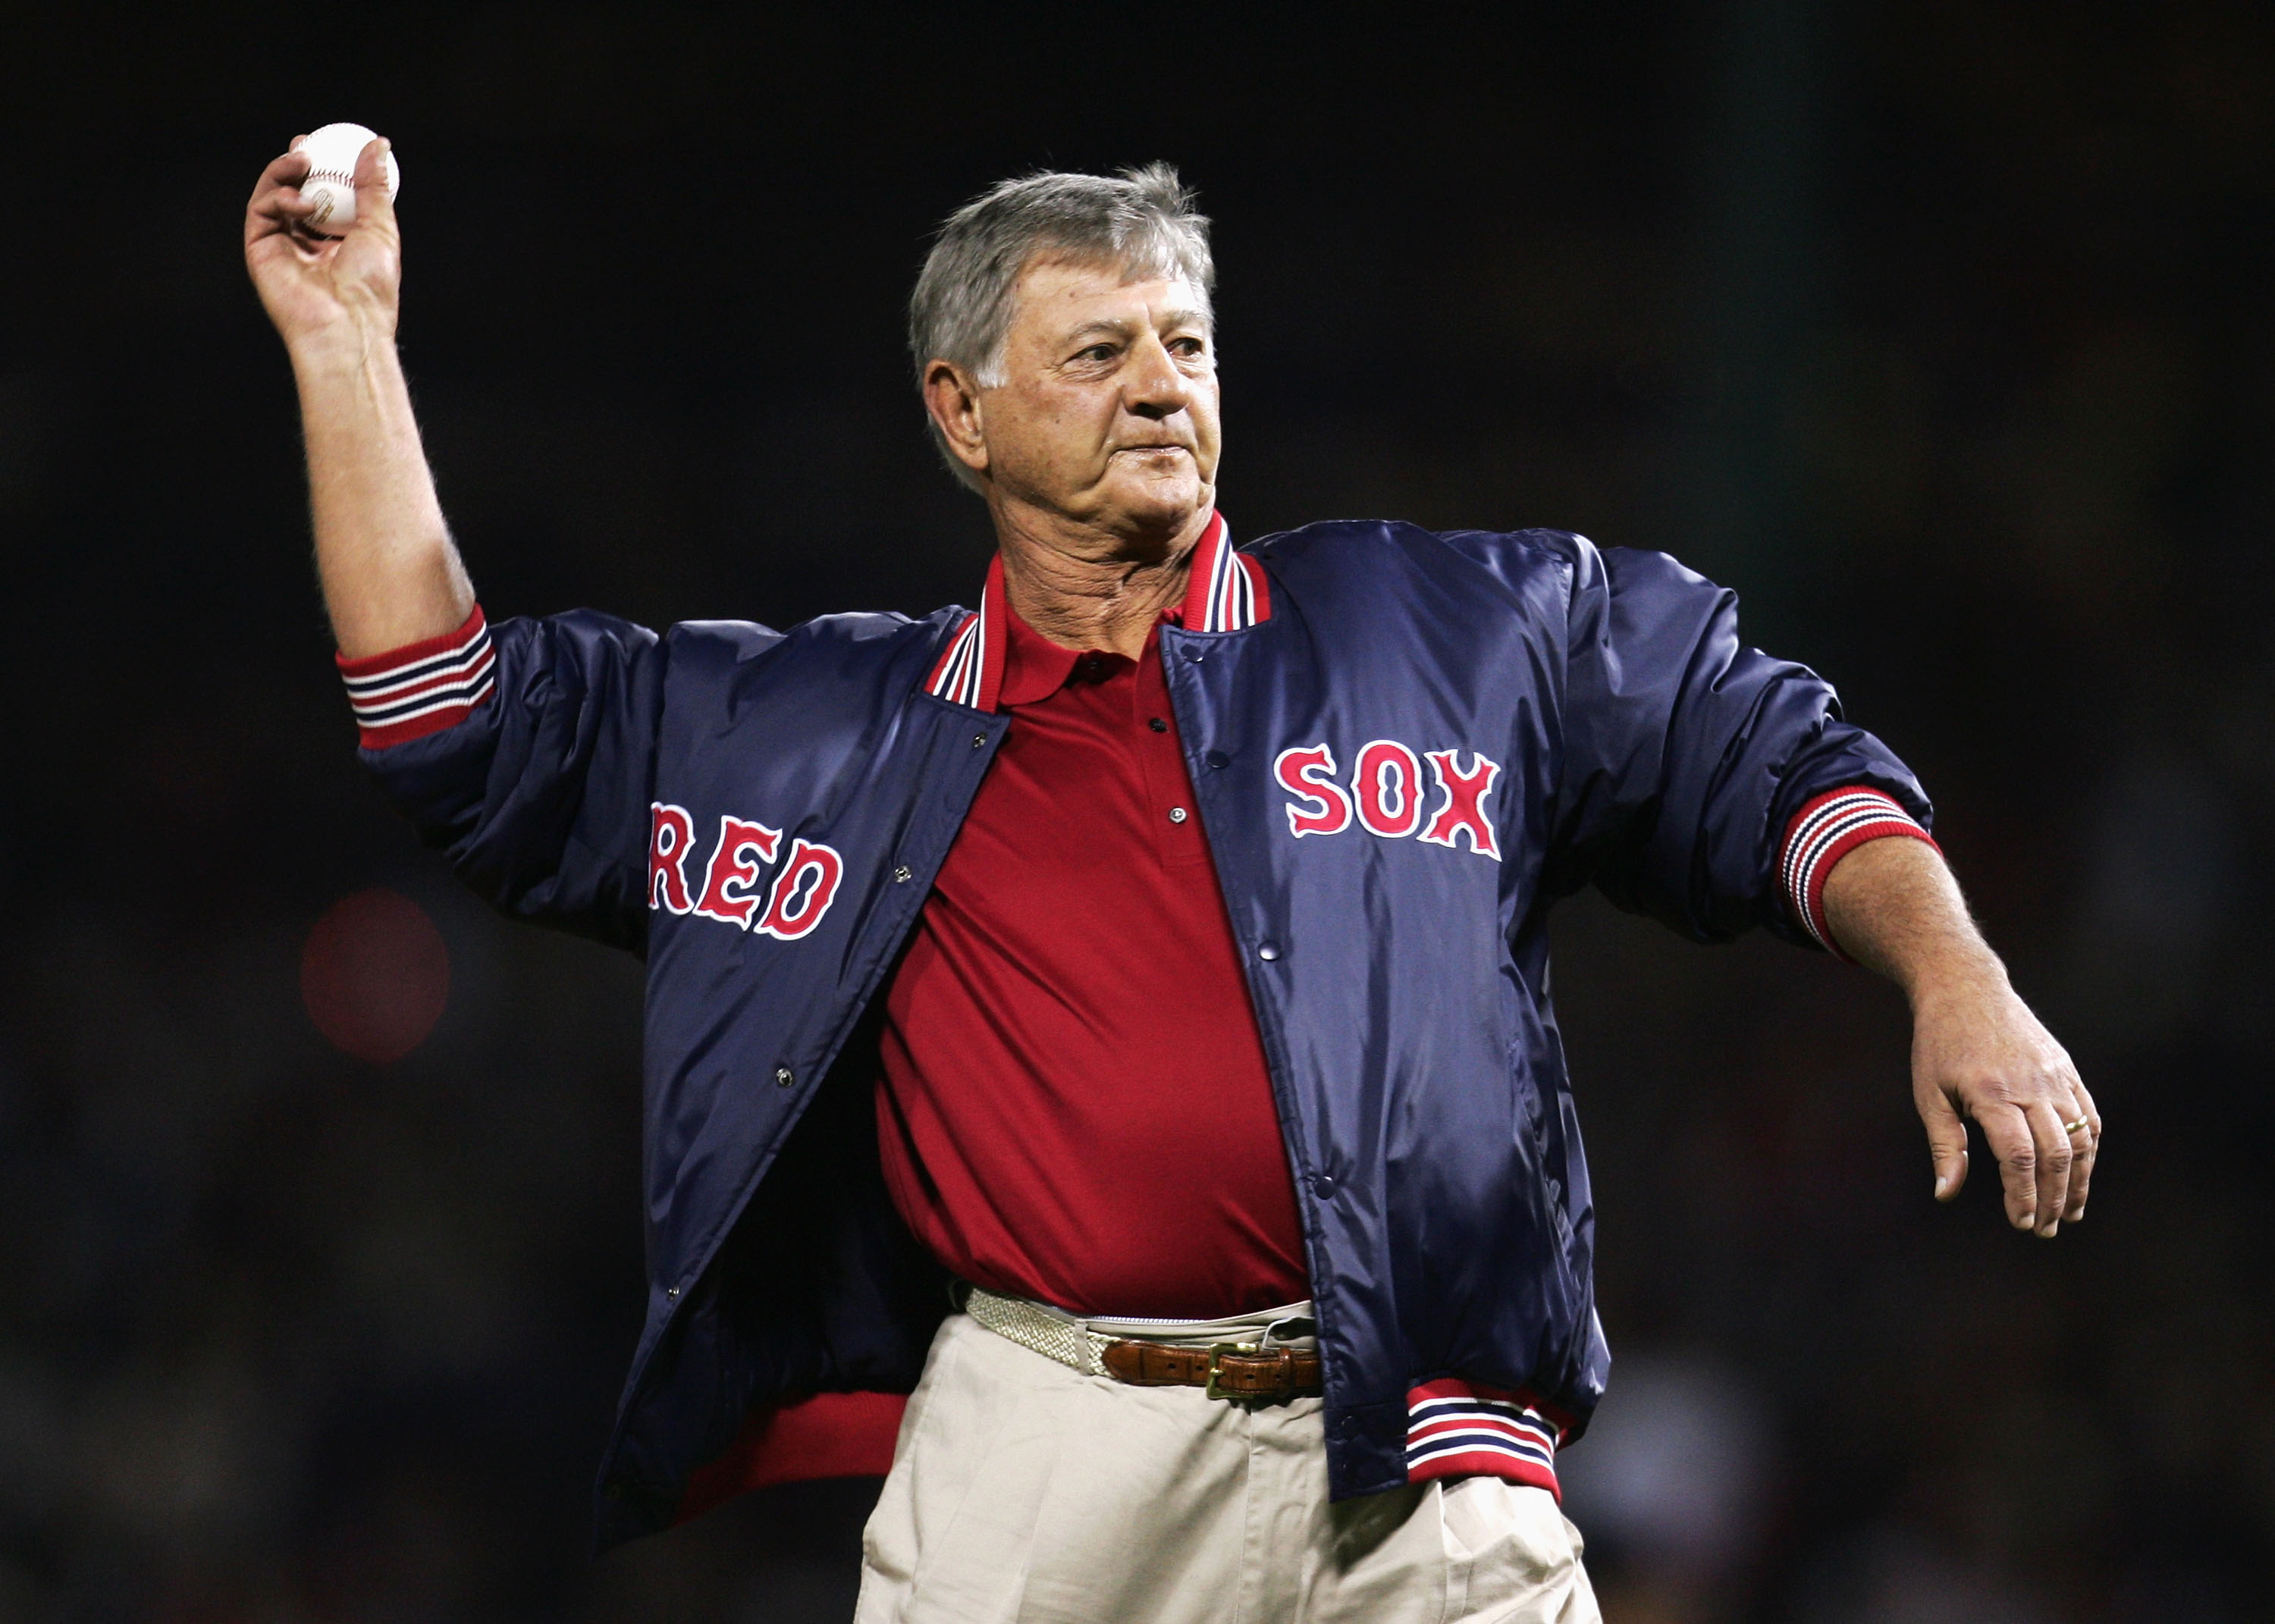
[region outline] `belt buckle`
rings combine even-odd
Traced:
[[[1227,1354],[1254,1354],[1259,1350],[1260,1344],[1251,1343],[1222,1342],[1211,1345],[1205,1392],[1207,1399],[1230,1401],[1256,1395],[1230,1393],[1221,1390],[1218,1383],[1221,1359]]]

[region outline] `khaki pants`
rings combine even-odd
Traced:
[[[1593,1624],[1600,1618],[1580,1560],[1581,1538],[1546,1491],[1481,1477],[1421,1484],[1330,1506],[1319,1399],[1249,1405],[1209,1399],[1199,1388],[1132,1386],[1074,1371],[956,1314],[943,1325],[903,1423],[892,1469],[867,1527],[857,1624],[1443,1624],[1466,1620]]]

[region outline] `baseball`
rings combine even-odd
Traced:
[[[372,130],[354,123],[336,123],[323,125],[306,137],[299,150],[310,160],[310,170],[300,188],[303,197],[315,207],[306,223],[312,230],[331,237],[344,236],[356,219],[356,198],[353,178],[356,163],[365,146],[376,138]],[[399,188],[399,170],[392,150],[384,155],[389,200],[393,200]]]

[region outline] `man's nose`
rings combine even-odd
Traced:
[[[1186,409],[1190,397],[1189,382],[1157,336],[1148,333],[1133,351],[1125,379],[1125,403],[1135,415],[1159,421]]]

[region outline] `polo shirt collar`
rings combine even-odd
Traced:
[[[1001,707],[1011,620],[1000,554],[991,560],[979,610],[967,615],[949,638],[926,684],[933,696],[991,713]],[[1269,618],[1269,588],[1261,565],[1235,550],[1222,514],[1213,511],[1193,551],[1188,591],[1177,617],[1189,631],[1219,632],[1242,631]],[[1046,674],[1039,663],[1030,679],[1023,668],[1019,698],[1033,698],[1027,690]],[[1064,650],[1065,664],[1043,694],[1062,683],[1078,653]],[[1022,667],[1028,666],[1031,648],[1022,640]],[[1055,648],[1038,637],[1032,642]]]
[[[1029,704],[1047,698],[1064,685],[1084,653],[1053,642],[1033,629],[1000,596],[994,601],[1001,610],[1001,618],[989,623],[1003,627],[1004,662],[996,704],[1001,707]],[[1001,566],[991,571],[991,591]]]

